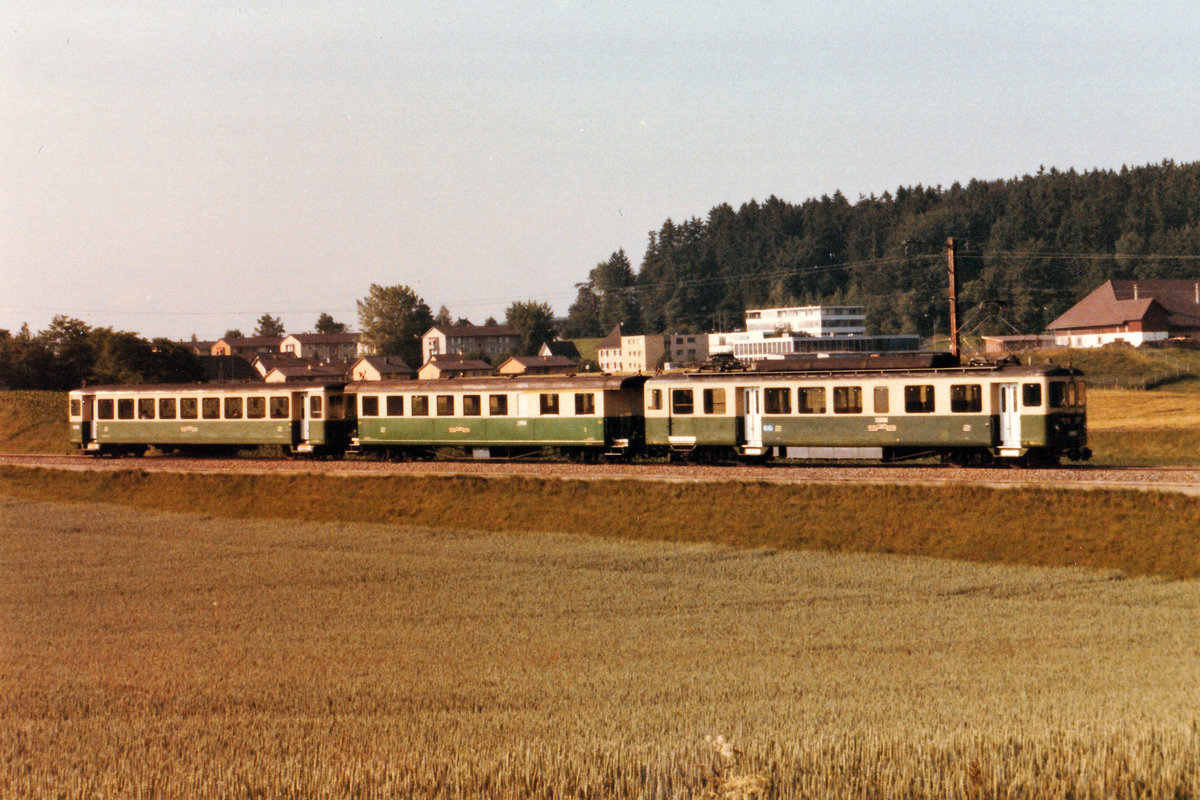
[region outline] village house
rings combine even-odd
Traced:
[[[454,378],[487,376],[492,374],[492,368],[488,363],[481,360],[465,358],[457,354],[434,354],[418,371],[418,378],[422,380],[450,379]]]
[[[514,351],[520,346],[520,338],[516,330],[507,325],[486,325],[482,326],[470,325],[435,325],[422,336],[422,355],[427,360],[434,355],[443,354],[451,354],[489,357]]]
[[[357,360],[351,367],[350,376],[352,381],[373,381],[407,379],[414,377],[415,372],[401,356],[366,356]]]
[[[1079,348],[1091,348],[1119,342],[1135,346],[1180,337],[1200,339],[1200,279],[1172,280],[1167,279],[1143,280],[1108,280],[1047,326],[1058,345]]]
[[[338,361],[349,361],[363,354],[360,343],[362,335],[355,333],[337,333],[331,334],[309,333],[285,335],[280,344],[279,351],[285,354],[290,354],[303,359],[316,359],[323,362]]]

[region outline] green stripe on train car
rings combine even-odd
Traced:
[[[292,440],[292,423],[287,420],[177,420],[139,421],[101,420],[96,423],[96,441],[106,444],[133,443],[155,445],[233,445],[290,444]]]

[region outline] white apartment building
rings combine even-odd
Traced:
[[[866,336],[865,308],[861,306],[810,306],[764,309],[750,309],[746,311],[746,331],[708,334],[709,354],[728,353],[741,360],[757,360],[803,354],[880,352],[907,352],[920,350],[920,338],[914,335]]]
[[[761,332],[772,334],[785,332],[805,334],[812,337],[849,335],[866,335],[866,321],[865,308],[861,306],[808,306],[761,309],[750,309],[746,311],[746,333]]]

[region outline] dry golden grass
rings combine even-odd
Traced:
[[[6,798],[685,797],[1183,798],[1200,796],[1200,583],[1134,579],[1103,571],[970,565],[895,556],[800,553],[545,534],[503,535],[394,525],[237,521],[81,504],[48,504],[0,496],[0,795]]]
[[[1088,395],[1088,427],[1092,431],[1129,430],[1143,431],[1184,429],[1193,430],[1200,428],[1200,392],[1173,392],[1161,390],[1150,392],[1130,390],[1111,389],[1090,391]]]

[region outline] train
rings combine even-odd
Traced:
[[[1085,378],[1078,369],[1054,365],[1023,366],[1014,362],[946,363],[931,355],[922,360],[866,357],[767,362],[732,369],[726,362],[652,375],[578,374],[355,382],[94,386],[69,392],[70,439],[81,453],[100,456],[143,455],[150,449],[187,455],[226,453],[270,446],[296,457],[428,459],[448,454],[474,458],[523,458],[546,455],[581,461],[646,458],[693,462],[760,462],[774,458],[860,458],[888,463],[925,458],[962,466],[997,464],[1041,466],[1088,459]]]

